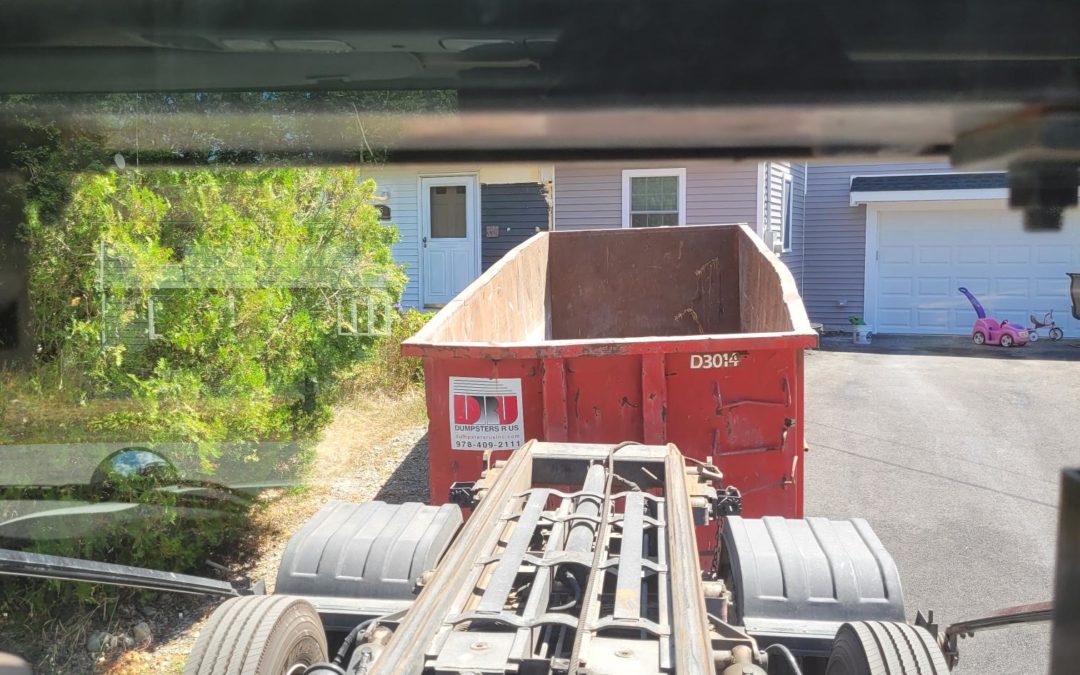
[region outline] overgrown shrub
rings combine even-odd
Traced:
[[[169,460],[200,480],[213,481],[226,469],[240,467],[253,482],[290,479],[299,475],[345,377],[382,345],[365,334],[367,307],[374,307],[378,324],[386,320],[406,284],[406,276],[390,255],[397,231],[381,222],[372,202],[375,186],[354,169],[249,169],[155,170],[80,174],[73,177],[64,210],[30,199],[22,234],[29,248],[32,330],[38,349],[31,382],[63,383],[64,394],[50,399],[41,386],[25,387],[20,416],[44,416],[43,404],[69,405],[71,429],[41,425],[25,442],[111,441],[169,449]],[[244,523],[244,505],[208,513],[185,508],[181,500],[145,486],[110,498],[137,504],[135,519],[118,518],[76,535],[36,541],[34,551],[185,571],[234,540]],[[5,611],[57,606],[72,600],[99,603],[117,591],[63,583],[2,581]],[[37,500],[84,500],[86,491],[52,488],[33,493]],[[5,501],[28,497],[14,486],[0,495]]]
[[[375,185],[350,169],[160,170],[79,176],[69,205],[57,223],[43,222],[32,202],[25,230],[30,252],[34,336],[44,358],[62,357],[92,377],[93,395],[130,398],[141,405],[95,422],[102,428],[138,429],[142,440],[216,442],[288,438],[311,433],[325,422],[338,376],[364,357],[373,339],[342,331],[341,318],[356,303],[364,310],[370,297],[377,308],[396,303],[407,279],[390,254],[397,231],[382,224],[370,201]]]
[[[400,351],[401,343],[419,331],[434,314],[410,309],[402,312],[395,320],[388,335],[378,338],[371,351],[372,357],[359,365],[349,383],[352,394],[373,393],[397,394],[424,382],[423,364],[420,358],[402,356]]]

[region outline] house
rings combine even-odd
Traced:
[[[802,227],[806,165],[787,162],[735,162],[720,160],[689,160],[659,162],[605,162],[538,164],[498,164],[478,166],[400,165],[380,167],[367,174],[375,180],[384,218],[399,228],[399,242],[394,249],[395,259],[406,265],[410,280],[401,304],[411,307],[437,307],[446,303],[506,252],[540,230],[584,229],[693,224],[748,223],[776,249],[798,278],[802,272]]]
[[[975,315],[957,288],[966,285],[997,316],[1021,323],[1050,311],[1067,335],[1080,335],[1080,321],[1072,317],[1068,273],[1080,273],[1080,213],[1068,211],[1062,232],[1024,232],[1019,213],[1008,209],[1005,173],[952,171],[946,162],[810,164],[783,161],[743,162],[698,159],[681,161],[557,163],[545,165],[504,164],[467,167],[396,165],[373,173],[401,239],[394,256],[409,267],[410,281],[403,304],[415,307],[436,307],[446,303],[500,256],[537,231],[748,222],[792,270],[811,319],[830,329],[847,329],[851,315],[864,319],[876,333],[968,335]]]
[[[376,168],[364,176],[375,180],[377,197],[383,219],[397,227],[400,239],[394,248],[394,259],[405,266],[410,279],[402,298],[402,306],[418,308],[443,306],[505,253],[537,232],[551,227],[550,191],[553,180],[551,165],[505,163],[478,166],[442,165],[388,165]]]
[[[807,178],[802,293],[810,318],[830,328],[847,327],[849,315],[860,316],[876,333],[969,335],[976,316],[967,300],[956,290],[963,285],[972,291],[993,316],[1023,323],[1050,310],[1067,336],[1080,336],[1080,322],[1072,316],[1068,273],[1080,272],[1080,212],[1067,210],[1061,232],[1027,232],[1022,229],[1020,212],[1008,209],[1006,175],[1001,172],[957,172],[941,161],[918,163],[810,164]]]

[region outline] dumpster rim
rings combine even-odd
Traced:
[[[625,338],[603,338],[576,340],[549,340],[514,342],[432,342],[416,339],[419,334],[401,343],[401,354],[412,357],[437,356],[456,358],[559,358],[581,356],[626,355],[654,353],[699,353],[705,351],[753,351],[773,349],[812,349],[818,346],[818,333],[811,331],[798,331],[671,336],[652,336]]]
[[[594,234],[600,230],[549,230],[539,232],[516,246],[471,283],[441,309],[415,334],[401,343],[400,353],[405,356],[422,356],[470,349],[474,354],[460,354],[461,357],[486,358],[478,353],[482,350],[495,357],[544,358],[578,355],[702,352],[702,346],[715,347],[720,351],[774,348],[817,348],[819,335],[813,329],[793,275],[787,265],[773,252],[747,223],[671,225],[647,230],[676,230],[718,228],[737,230],[768,261],[779,278],[781,298],[792,324],[791,330],[748,333],[738,333],[551,340],[547,339],[506,342],[474,341],[433,342],[429,336],[440,328],[458,308],[485,286],[505,267],[509,265],[527,249],[552,236],[568,236]],[[621,227],[610,231],[625,234],[635,230]],[[678,343],[693,343],[683,349]],[[748,340],[754,342],[745,346],[741,343]],[[657,348],[661,344],[672,348]]]

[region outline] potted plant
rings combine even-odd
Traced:
[[[847,318],[853,329],[853,342],[856,344],[870,344],[871,340],[871,332],[869,327],[862,318],[856,315],[852,315]]]

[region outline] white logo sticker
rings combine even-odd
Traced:
[[[450,396],[451,450],[514,450],[524,444],[524,434],[522,418],[522,393],[521,379],[492,379],[461,377],[450,377]]]

